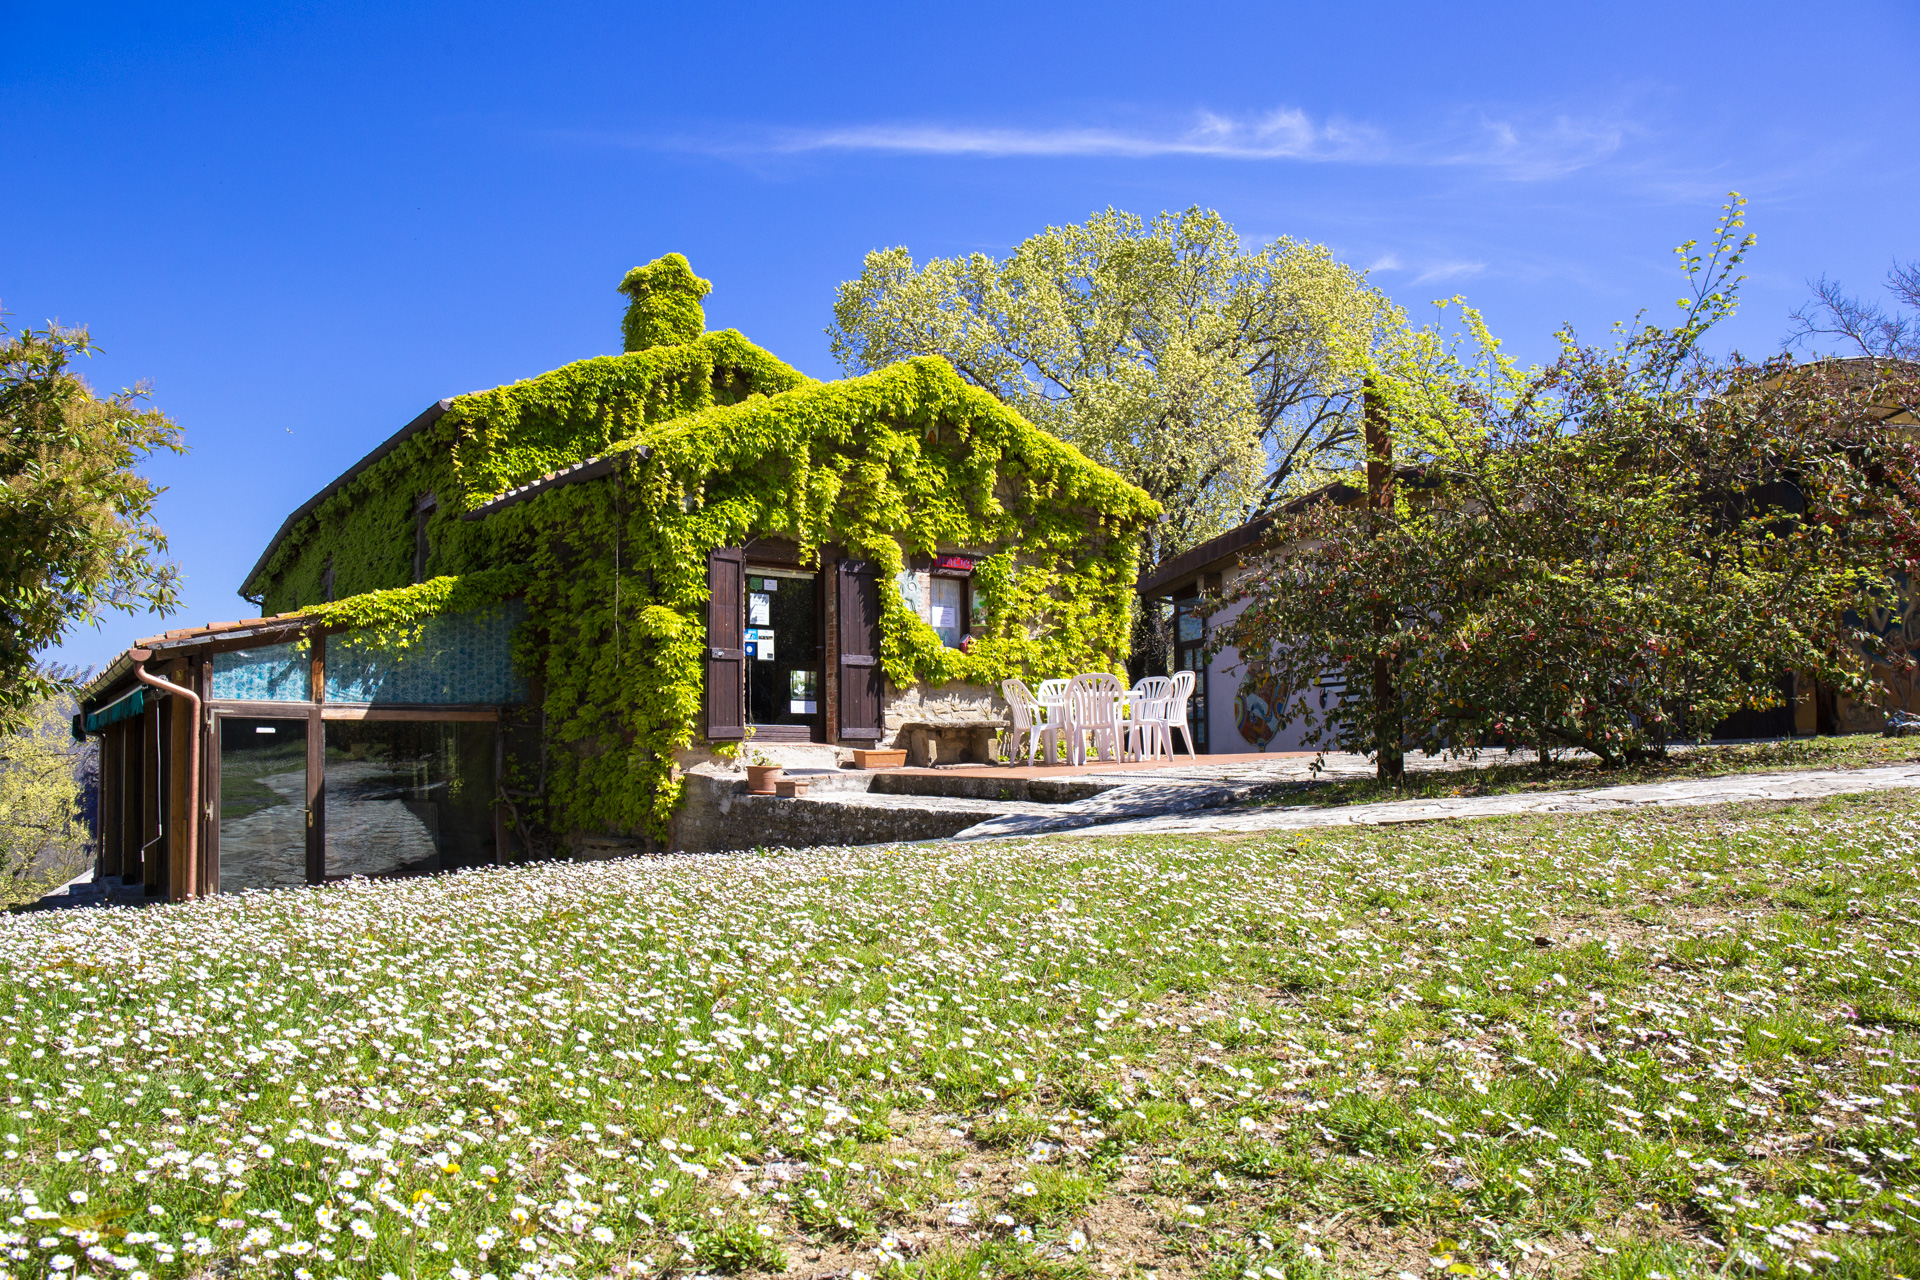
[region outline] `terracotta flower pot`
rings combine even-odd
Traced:
[[[867,769],[877,769],[903,766],[906,762],[907,754],[904,749],[855,749],[853,753],[856,768]]]
[[[747,765],[747,771],[750,793],[768,795],[775,794],[775,785],[782,775],[783,766],[776,764],[768,765]]]

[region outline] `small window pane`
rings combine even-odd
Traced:
[[[527,695],[525,683],[512,666],[512,640],[515,628],[526,616],[524,601],[512,600],[498,606],[466,613],[438,615],[425,620],[413,642],[398,650],[376,646],[372,636],[356,630],[328,636],[326,659],[326,692],[329,703],[429,705],[498,704],[525,702]]]
[[[216,699],[255,701],[311,701],[311,670],[310,647],[302,641],[215,654],[213,661],[212,697]]]
[[[959,647],[962,633],[961,615],[963,584],[959,578],[935,577],[930,580],[929,622],[947,647]]]

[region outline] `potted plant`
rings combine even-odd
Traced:
[[[756,749],[749,752],[746,769],[750,794],[771,795],[775,793],[777,783],[781,778],[783,767]]]

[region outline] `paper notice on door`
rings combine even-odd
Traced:
[[[763,592],[754,592],[749,594],[749,610],[748,625],[757,627],[770,626],[770,596]]]
[[[761,661],[772,661],[775,657],[775,632],[767,627],[757,631],[758,639],[757,658]]]
[[[958,610],[951,606],[937,604],[930,607],[930,625],[937,630],[954,628],[957,624],[956,615]]]
[[[790,714],[803,715],[810,715],[817,714],[817,701],[795,699],[790,700],[789,709]]]

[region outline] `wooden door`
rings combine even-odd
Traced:
[[[745,734],[745,686],[744,613],[744,550],[740,548],[717,548],[708,554],[708,572],[710,592],[707,620],[705,735],[710,740],[741,740]]]
[[[869,560],[841,560],[837,573],[838,638],[839,732],[842,739],[876,741],[883,736],[882,710],[885,677],[879,659],[881,644],[877,566]]]

